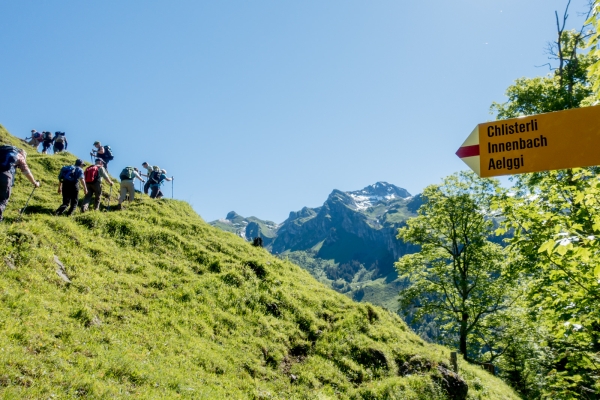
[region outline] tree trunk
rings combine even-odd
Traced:
[[[468,315],[465,311],[462,314],[462,319],[460,322],[460,335],[459,350],[465,360],[468,360],[467,355],[467,330]]]

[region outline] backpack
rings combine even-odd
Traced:
[[[65,140],[65,132],[56,132],[55,135],[55,142],[58,143],[63,143]]]
[[[108,146],[104,146],[105,156],[106,160],[110,160],[109,161],[114,159],[114,156],[112,151],[110,147],[110,146],[106,145]]]
[[[36,132],[32,134],[32,138],[38,139],[39,140],[42,136],[42,134],[38,132]]]
[[[71,165],[71,166],[63,166],[58,176],[59,180],[63,181],[76,182],[77,179],[76,179],[75,175],[76,167]]]
[[[84,173],[84,179],[86,183],[93,183],[97,181],[99,177],[98,166],[94,165],[87,167]]]
[[[152,184],[158,184],[162,183],[161,175],[162,175],[161,171],[153,171],[150,175],[149,180],[150,180]]]
[[[127,167],[123,169],[119,176],[119,178],[121,181],[126,180],[131,180],[133,179],[135,175],[135,171],[133,167]]]
[[[5,146],[0,146],[0,172],[5,172],[9,171],[14,174],[15,170],[14,168],[16,164],[19,151],[19,149],[13,146],[7,145],[3,145]]]
[[[53,135],[52,132],[45,132],[43,137],[45,141],[46,140],[51,140],[53,139]]]

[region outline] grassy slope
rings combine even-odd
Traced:
[[[31,154],[28,161],[36,177],[44,183],[32,198],[30,211],[21,223],[13,223],[31,188],[20,173],[4,222],[0,227],[0,398],[107,398],[131,396],[141,398],[416,398],[429,399],[442,398],[427,372],[398,377],[398,365],[415,355],[434,364],[448,363],[449,349],[424,343],[396,315],[368,304],[358,304],[320,284],[301,268],[270,255],[266,250],[252,247],[241,238],[208,225],[184,202],[168,200],[152,201],[145,196],[122,212],[77,214],[71,218],[50,216],[50,212],[60,204],[55,177],[61,165],[74,161],[73,156],[46,156]],[[462,363],[460,373],[469,383],[470,398],[509,399],[518,398],[508,387],[479,368]],[[54,254],[63,262],[72,284],[65,283],[57,276]],[[18,143],[0,127],[0,141]]]
[[[398,278],[392,281],[382,278],[372,279],[372,273],[364,269],[359,270],[355,275],[352,282],[347,282],[342,279],[334,280],[328,278],[325,268],[337,268],[339,264],[332,260],[327,260],[316,257],[314,251],[295,251],[291,252],[285,252],[278,256],[283,259],[286,259],[300,266],[305,269],[318,281],[352,299],[378,305],[392,311],[398,311],[398,292],[405,284]]]

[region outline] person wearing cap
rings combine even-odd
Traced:
[[[58,190],[58,194],[62,193],[63,199],[62,205],[55,211],[55,215],[61,215],[68,209],[66,215],[70,216],[78,206],[80,182],[82,186],[85,194],[87,195],[88,191],[84,179],[84,173],[82,167],[84,164],[83,160],[77,159],[74,165],[65,166],[61,170],[58,177],[59,181]]]
[[[97,158],[94,165],[87,167],[84,173],[85,184],[87,189],[87,193],[82,202],[82,212],[87,211],[93,196],[94,198],[94,209],[99,211],[102,191],[102,179],[106,179],[110,186],[114,185],[103,165],[103,161],[101,159]]]
[[[91,150],[93,151],[89,154],[95,157],[100,159],[103,161],[104,167],[107,171],[108,169],[108,163],[113,159],[111,154],[110,153],[110,146],[102,146],[101,142],[97,141],[96,140],[93,144],[96,150]]]
[[[150,178],[151,182],[152,181],[150,185],[151,193],[150,197],[159,199],[164,196],[160,188],[164,181],[171,181],[174,179],[173,177],[169,178],[166,176],[167,172],[164,168],[162,170],[155,166]]]
[[[36,149],[36,152],[40,144],[43,140],[43,135],[34,129],[32,129],[31,132],[31,137],[28,137],[24,139],[24,141]]]
[[[5,151],[7,152],[7,156],[3,163],[0,166],[0,193],[0,221],[2,221],[4,212],[10,198],[16,172],[16,168],[19,168],[26,177],[35,187],[39,187],[40,183],[35,181],[35,179],[26,162],[27,153],[22,149],[12,148],[7,146],[0,150],[0,152]],[[12,153],[15,156],[11,156]]]
[[[148,194],[150,187],[151,182],[149,178],[152,173],[154,169],[154,167],[150,165],[146,162],[143,162],[142,165],[143,168],[146,169],[146,174],[140,173],[140,175],[145,177],[148,178],[145,183],[144,186],[143,191],[144,189],[144,194]]]

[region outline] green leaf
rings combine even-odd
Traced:
[[[553,247],[554,249],[555,241],[552,239],[550,239],[543,243],[538,250],[538,253],[541,253],[545,251],[549,254],[551,254]]]
[[[563,256],[567,253],[568,249],[568,247],[566,246],[560,245],[556,247],[555,252],[562,256]]]

